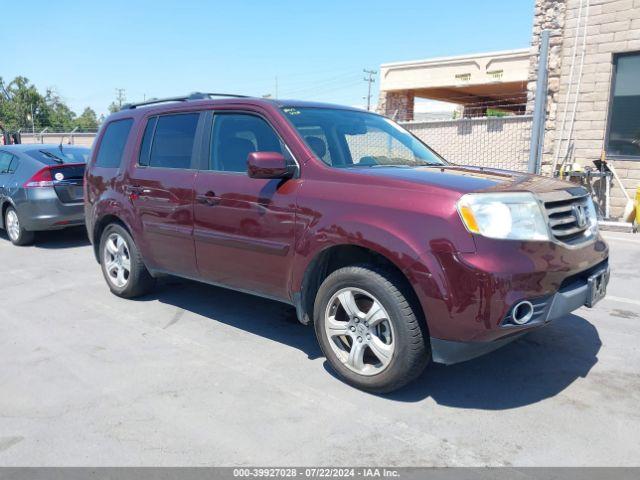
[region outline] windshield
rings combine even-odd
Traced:
[[[46,147],[27,151],[26,153],[33,158],[45,164],[66,163],[86,163],[89,157],[90,149],[82,147],[58,146],[60,147]]]
[[[415,167],[422,166],[441,166],[447,164],[442,158],[407,131],[395,123],[381,116],[366,112],[338,109],[306,107],[284,107],[282,111],[318,158],[328,165],[339,168],[389,166]]]

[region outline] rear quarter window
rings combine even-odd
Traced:
[[[120,168],[125,146],[133,123],[133,119],[123,119],[110,122],[107,126],[100,143],[96,158],[95,166],[107,168]]]

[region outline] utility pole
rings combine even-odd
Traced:
[[[364,81],[368,82],[367,106],[367,110],[370,111],[371,105],[371,91],[372,85],[375,81],[374,75],[376,75],[378,71],[363,69],[363,72],[368,75],[368,77],[364,77]]]
[[[125,90],[124,88],[117,88],[115,89],[116,93],[116,100],[118,103],[118,107],[121,108],[123,104],[126,99]]]

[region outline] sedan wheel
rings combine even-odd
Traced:
[[[20,234],[20,225],[18,216],[15,210],[11,209],[7,211],[6,220],[6,227],[7,233],[11,241],[14,242],[18,241]]]
[[[19,215],[13,206],[9,206],[5,213],[4,224],[9,239],[14,245],[21,246],[28,245],[34,241],[35,235],[33,231],[29,231],[24,228],[20,221]]]
[[[338,359],[349,369],[361,375],[375,375],[381,373],[389,364],[393,356],[395,349],[393,326],[389,319],[389,315],[378,299],[368,292],[357,288],[345,288],[335,293],[329,302],[325,314],[325,331],[331,347]]]
[[[111,233],[108,237],[104,245],[103,259],[108,280],[115,286],[120,289],[124,288],[129,280],[131,269],[131,260],[129,248],[124,238],[117,233]]]

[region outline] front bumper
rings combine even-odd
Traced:
[[[581,307],[589,304],[590,299],[589,276],[597,272],[606,271],[604,288],[609,279],[608,268],[608,260],[569,278],[557,292],[549,297],[543,299],[536,305],[542,305],[541,309],[529,323],[519,326],[511,324],[504,324],[497,328],[504,330],[504,335],[491,341],[474,341],[462,342],[440,339],[431,337],[432,358],[435,363],[453,364],[465,361],[483,355],[499,348],[517,339],[528,332],[541,327],[555,320],[563,317]]]

